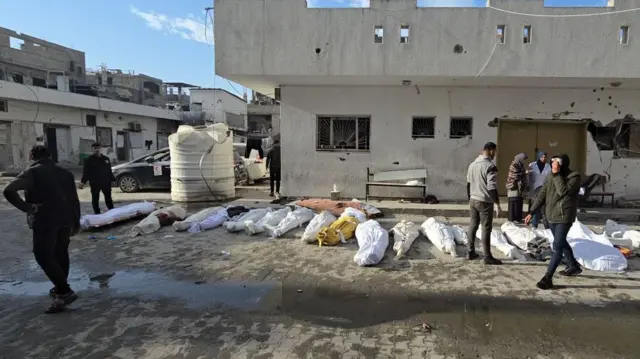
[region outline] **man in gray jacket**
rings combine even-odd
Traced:
[[[470,222],[468,232],[468,259],[473,260],[479,257],[475,250],[475,239],[480,223],[482,226],[482,241],[484,253],[484,263],[491,265],[499,265],[503,263],[499,260],[494,258],[491,252],[490,240],[492,229],[492,225],[494,214],[494,204],[498,217],[501,213],[501,209],[497,190],[498,186],[497,179],[497,168],[492,162],[495,157],[497,146],[494,142],[488,142],[484,147],[481,155],[469,165],[467,176],[467,192],[470,203]]]

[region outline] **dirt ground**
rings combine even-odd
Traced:
[[[640,344],[636,339],[640,321],[640,264],[633,260],[627,273],[614,275],[587,271],[580,277],[555,281],[565,287],[545,293],[535,289],[534,284],[544,273],[545,263],[508,263],[497,268],[439,253],[425,238],[419,238],[405,260],[394,260],[390,251],[380,267],[361,268],[352,261],[358,246],[354,242],[332,248],[300,243],[301,229],[287,234],[284,238],[270,239],[261,235],[230,234],[221,228],[198,234],[176,233],[169,227],[144,237],[129,238],[132,222],[92,234],[80,233],[71,243],[71,283],[81,297],[68,311],[59,315],[43,315],[50,285],[31,257],[31,236],[23,215],[0,200],[0,225],[4,232],[0,245],[0,314],[4,319],[0,329],[0,358],[323,358],[639,358]],[[115,190],[116,203],[144,200],[169,201],[169,193],[122,194]],[[265,203],[264,191],[254,191],[245,203]],[[80,191],[84,213],[91,213],[88,189]]]

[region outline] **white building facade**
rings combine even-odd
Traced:
[[[334,182],[345,196],[364,196],[367,171],[426,168],[428,192],[443,200],[465,200],[466,168],[488,140],[498,143],[498,164],[503,185],[509,163],[518,152],[526,152],[532,160],[536,151],[570,154],[573,168],[585,174],[605,174],[611,178],[606,190],[627,198],[640,198],[640,182],[630,180],[640,175],[640,129],[634,118],[640,118],[640,67],[636,65],[640,50],[640,0],[611,1],[605,8],[545,8],[542,0],[490,0],[488,8],[418,8],[415,0],[371,0],[369,9],[310,9],[304,0],[215,0],[216,70],[219,75],[265,94],[278,94],[281,102],[281,127],[283,193],[290,196],[327,196]]]
[[[219,123],[226,123],[236,136],[245,137],[248,128],[247,115],[247,101],[223,89],[211,88],[195,88],[190,90],[191,111],[204,111],[205,121]]]
[[[72,166],[82,164],[82,160],[90,154],[90,145],[97,141],[103,145],[105,154],[112,158],[114,163],[127,161],[167,146],[167,137],[178,127],[180,118],[177,112],[153,107],[25,85],[0,80],[0,170],[18,170],[24,168],[29,164],[28,151],[34,144],[45,144],[50,150],[55,160],[59,163]]]

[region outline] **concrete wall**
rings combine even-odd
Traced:
[[[65,74],[78,83],[85,83],[86,66],[84,52],[79,51],[13,31],[5,28],[0,28],[0,68],[5,73],[5,77],[0,80],[4,80],[13,73],[23,74],[25,85],[32,85],[34,77],[48,79],[49,84],[55,84],[56,75]],[[19,49],[11,48],[11,38],[18,39],[24,43]]]
[[[216,73],[242,83],[242,77],[261,77],[251,88],[258,89],[260,81],[293,84],[291,76],[303,76],[310,79],[303,84],[330,84],[329,76],[397,76],[474,77],[482,71],[482,76],[511,77],[640,78],[640,66],[636,66],[640,53],[640,17],[637,11],[602,16],[580,17],[537,17],[513,15],[488,8],[416,8],[416,0],[371,0],[371,9],[308,9],[304,0],[215,0]],[[542,0],[492,0],[493,6],[523,13],[558,15],[573,15],[613,11],[640,7],[640,0],[617,1],[613,8],[544,8]],[[628,45],[619,45],[620,25],[630,26],[630,40]],[[507,25],[506,44],[497,44],[496,25]],[[406,44],[400,44],[400,26],[404,24],[410,26],[410,41]],[[384,27],[385,35],[383,44],[374,43],[374,28],[377,24]],[[524,45],[522,35],[524,25],[532,26],[532,42]],[[462,46],[460,53],[453,52],[456,45]],[[283,76],[279,78],[267,78],[267,76]],[[313,75],[326,77],[312,79]],[[349,78],[355,84],[359,79]]]
[[[128,130],[128,122],[136,122],[141,124],[143,138],[154,142],[150,149],[144,147],[132,148],[129,154],[129,159],[135,158],[156,150],[157,119],[130,114],[116,113],[109,113],[105,118],[104,113],[85,109],[22,101],[8,100],[9,112],[0,112],[0,121],[10,123],[12,152],[11,162],[0,163],[2,169],[24,168],[28,163],[28,150],[37,142],[42,142],[45,137],[43,128],[54,125],[62,126],[68,129],[70,143],[58,144],[59,158],[61,163],[76,165],[80,164],[81,144],[82,139],[96,141],[96,131],[95,127],[86,126],[86,114],[96,115],[96,126],[101,127],[111,128],[113,145],[115,146],[117,131]],[[105,149],[110,158],[115,156],[113,150]],[[62,139],[59,134],[58,141]]]
[[[12,100],[26,101],[44,103],[67,107],[72,107],[103,112],[118,113],[123,113],[145,117],[160,118],[172,120],[180,120],[179,112],[147,106],[101,98],[60,91],[28,86],[5,81],[0,81],[0,98]],[[47,121],[40,117],[35,121]]]
[[[247,107],[248,116],[251,117],[251,115],[271,115],[271,121],[272,135],[279,134],[280,132],[280,124],[281,120],[280,109],[280,105],[268,105],[252,104],[248,104]]]
[[[202,103],[202,109],[206,114],[206,120],[211,121],[227,123],[226,113],[228,113],[244,117],[244,123],[242,127],[229,125],[235,129],[247,130],[247,103],[241,98],[221,89],[190,89],[190,99],[191,103]]]
[[[161,79],[156,78],[142,74],[132,74],[115,71],[108,71],[104,73],[91,71],[87,75],[87,84],[98,86],[103,91],[114,92],[122,98],[134,103],[151,106],[164,106],[163,83]],[[151,83],[157,85],[157,94],[145,88],[145,83]],[[111,78],[111,84],[108,83]]]
[[[419,93],[412,87],[317,87],[287,86],[282,89],[282,163],[283,193],[290,196],[327,196],[334,182],[345,196],[364,197],[367,166],[379,169],[394,169],[427,168],[429,193],[446,200],[460,200],[466,198],[465,177],[467,166],[479,153],[484,143],[497,140],[497,129],[488,125],[490,121],[500,117],[550,119],[591,119],[606,124],[627,114],[640,118],[640,91],[606,89],[598,90],[495,88],[421,88]],[[316,115],[371,115],[370,152],[316,152]],[[611,175],[611,184],[606,188],[626,197],[640,196],[640,183],[629,179],[640,177],[640,159],[613,159],[613,151],[599,151],[590,135],[588,139],[587,173],[602,173],[607,170]],[[473,139],[448,139],[450,116],[473,116]],[[436,116],[434,139],[411,139],[412,116]]]

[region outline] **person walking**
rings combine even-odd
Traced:
[[[274,183],[275,185],[275,194],[279,195],[280,190],[281,172],[281,154],[280,141],[275,139],[273,145],[267,156],[266,165],[269,170],[270,174],[270,196],[274,196]]]
[[[537,155],[537,160],[529,164],[529,184],[530,192],[529,209],[533,204],[533,203],[544,183],[547,177],[551,172],[551,167],[547,162],[547,153],[541,150]],[[544,212],[544,205],[539,207],[532,217],[532,224],[533,228],[538,228],[538,225],[541,221],[547,230],[549,226],[546,220],[543,216]]]
[[[470,206],[470,223],[468,231],[468,252],[467,256],[469,260],[473,260],[479,257],[475,250],[475,243],[476,233],[480,225],[482,225],[482,233],[481,237],[484,253],[484,263],[491,265],[499,265],[503,263],[499,260],[494,258],[491,252],[490,240],[491,236],[495,205],[496,216],[500,216],[502,211],[497,190],[498,185],[497,180],[497,175],[498,169],[492,162],[495,157],[497,146],[495,143],[489,142],[483,148],[482,154],[469,165],[467,175],[467,190]]]
[[[49,150],[45,147],[39,145],[32,148],[29,156],[32,164],[5,187],[3,193],[8,202],[18,209],[27,214],[27,221],[33,233],[33,251],[36,261],[54,286],[49,293],[53,298],[53,302],[45,312],[49,314],[61,312],[68,305],[76,301],[78,297],[68,284],[69,266],[69,254],[68,249],[71,237],[79,231],[80,223],[80,204],[76,190],[74,177],[71,172],[56,165],[50,158]],[[24,191],[24,200],[19,196],[18,191]]]
[[[551,173],[547,178],[539,192],[533,205],[525,219],[526,225],[531,222],[533,215],[541,206],[545,206],[545,215],[553,235],[553,254],[544,277],[537,284],[537,288],[545,290],[554,288],[552,279],[564,255],[568,261],[568,267],[559,273],[565,276],[574,276],[580,274],[582,270],[574,255],[573,251],[567,240],[568,233],[577,216],[580,185],[580,174],[570,169],[570,158],[565,154],[551,158]]]
[[[101,153],[101,146],[99,142],[92,145],[92,155],[85,159],[81,181],[78,187],[83,190],[85,184],[89,181],[93,208],[95,214],[101,214],[99,203],[100,192],[103,193],[107,209],[110,210],[114,208],[111,192],[111,184],[116,180],[111,169],[111,164],[109,158],[105,156]]]
[[[523,218],[523,208],[524,198],[527,194],[528,186],[528,170],[525,170],[525,166],[524,162],[528,157],[526,153],[519,153],[514,158],[509,167],[506,184],[508,201],[508,220],[512,222],[521,222]]]

